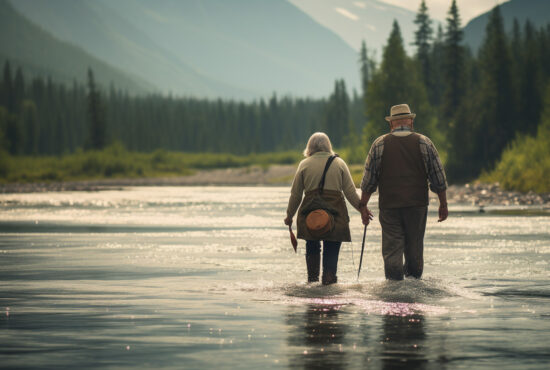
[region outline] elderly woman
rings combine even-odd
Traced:
[[[334,154],[330,140],[325,133],[316,132],[309,139],[304,154],[305,158],[299,165],[293,181],[287,212],[287,216],[284,221],[286,225],[292,225],[293,217],[298,210],[297,224],[298,238],[306,240],[306,262],[308,274],[308,282],[315,282],[319,281],[321,241],[323,241],[323,269],[322,282],[325,285],[337,283],[337,264],[340,247],[342,242],[350,242],[349,218],[343,193],[353,207],[359,210],[360,200],[347,165],[341,158],[336,157],[330,165],[327,171],[322,192],[319,192],[319,186],[327,161]],[[330,210],[333,219],[332,228],[320,237],[313,235],[306,225],[306,216],[314,199],[320,197]],[[305,196],[302,203],[303,192]]]

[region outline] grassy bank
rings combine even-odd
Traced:
[[[4,152],[0,153],[0,182],[5,183],[24,182],[48,182],[116,178],[133,178],[183,176],[191,174],[196,170],[217,168],[240,167],[255,165],[266,167],[272,164],[292,164],[298,162],[302,157],[300,153],[296,151],[255,154],[241,156],[219,153],[185,153],[160,150],[150,153],[141,153],[128,151],[121,144],[114,144],[100,151],[85,151],[79,150],[74,153],[61,156],[42,156],[38,157],[18,156],[9,156]]]

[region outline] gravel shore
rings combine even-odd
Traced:
[[[533,192],[523,193],[515,191],[507,191],[502,189],[498,183],[488,184],[479,183],[458,185],[451,185],[448,190],[448,203],[464,203],[482,207],[492,205],[513,206],[530,205],[550,206],[550,193],[537,194]]]

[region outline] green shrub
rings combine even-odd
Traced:
[[[550,84],[546,94],[546,106],[544,111],[541,116],[542,118],[537,130],[537,137],[525,136],[518,136],[507,149],[504,150],[499,161],[496,166],[491,172],[482,174],[479,180],[490,182],[499,182],[503,188],[510,190],[515,190],[523,192],[533,191],[540,193],[550,192]]]
[[[541,134],[539,129],[539,135],[535,138],[528,136],[519,136],[503,153],[500,160],[492,172],[482,174],[479,180],[487,182],[499,182],[504,189],[525,192],[532,191],[540,193],[546,192],[550,192],[550,137]]]

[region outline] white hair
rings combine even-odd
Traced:
[[[315,153],[320,152],[328,152],[334,154],[331,143],[329,137],[325,133],[321,132],[317,132],[312,134],[307,143],[307,145],[303,153],[305,157],[309,157]]]

